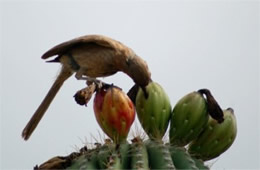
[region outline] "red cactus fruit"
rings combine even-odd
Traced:
[[[96,119],[98,123],[102,129],[115,143],[119,143],[126,139],[131,126],[135,118],[135,109],[134,105],[128,96],[120,89],[114,86],[109,86],[111,87],[104,87],[97,91],[94,100],[94,110]]]

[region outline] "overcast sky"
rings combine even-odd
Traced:
[[[88,107],[83,107],[76,104],[73,98],[74,93],[85,86],[85,82],[76,80],[74,76],[67,80],[49,108],[36,130],[27,143],[21,139],[21,132],[51,86],[60,69],[60,65],[46,63],[39,57],[47,50],[57,44],[79,36],[90,34],[100,34],[108,36],[120,41],[130,47],[147,62],[152,73],[152,79],[162,85],[169,96],[173,107],[181,97],[188,93],[201,88],[209,88],[223,109],[231,107],[235,110],[238,126],[238,135],[232,147],[217,159],[209,163],[213,169],[259,169],[259,102],[259,1],[241,1],[207,0],[179,1],[84,1],[21,1],[1,2],[1,90],[1,159],[0,163],[2,169],[30,169],[37,164],[42,163],[51,157],[59,155],[64,156],[78,148],[83,147],[84,143],[94,141],[92,135],[98,139],[100,129],[95,119],[91,101]],[[123,88],[126,93],[133,84],[132,80],[122,73],[118,73],[114,77],[102,79],[109,83],[113,83]]]

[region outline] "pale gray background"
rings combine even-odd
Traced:
[[[48,64],[39,58],[47,50],[57,44],[85,34],[103,34],[119,40],[130,47],[148,63],[151,71],[153,80],[161,84],[170,97],[173,106],[181,97],[190,92],[205,87],[210,89],[222,108],[233,107],[237,118],[238,126],[238,134],[235,142],[230,149],[219,158],[211,162],[214,169],[259,169],[259,55],[259,1],[253,1],[161,1],[134,1],[6,1],[1,4],[1,133],[1,169],[29,169],[53,156],[60,155],[66,155],[82,146],[85,141],[92,142],[93,138],[90,134],[98,138],[100,129],[95,119],[91,102],[87,108],[75,104],[73,97],[74,93],[85,86],[84,81],[77,81],[73,76],[66,82],[50,107],[37,129],[28,142],[24,142],[20,135],[23,128],[42,100],[53,82],[60,68],[59,64]],[[120,73],[112,77],[103,79],[104,81],[117,84],[127,91],[134,83],[126,76]]]

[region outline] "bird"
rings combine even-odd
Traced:
[[[120,71],[128,75],[134,81],[135,85],[141,87],[145,92],[145,88],[151,80],[151,75],[147,63],[130,48],[118,41],[106,36],[100,35],[85,35],[62,43],[53,47],[41,56],[42,59],[48,59],[55,56],[57,57],[46,62],[59,62],[62,66],[59,74],[50,89],[41,103],[25,127],[22,132],[22,137],[24,140],[28,140],[42,118],[64,82],[75,73],[76,80],[96,81],[98,77],[105,77],[113,75]]]

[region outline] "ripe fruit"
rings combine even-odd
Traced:
[[[108,87],[104,87],[98,90],[95,96],[94,101],[94,110],[96,119],[103,131],[116,143],[118,143],[126,139],[127,136],[130,128],[135,118],[135,110],[134,105],[127,95],[120,89],[116,87],[112,86]]]

